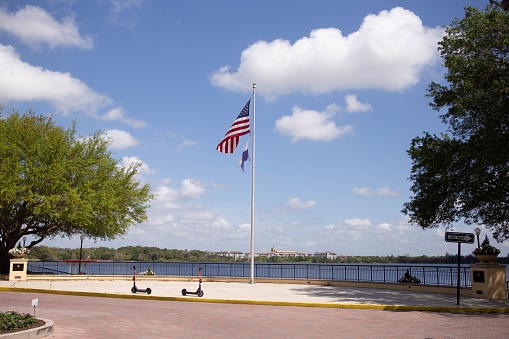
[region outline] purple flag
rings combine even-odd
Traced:
[[[249,142],[249,137],[248,139],[245,146],[243,151],[242,154],[239,164],[241,166],[243,173],[244,171],[244,162],[248,160],[249,158],[248,148]]]

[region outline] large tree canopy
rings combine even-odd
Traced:
[[[443,226],[449,228],[453,223],[461,220],[468,224],[479,223],[492,231],[495,239],[500,242],[509,239],[509,15],[499,6],[491,4],[483,11],[470,7],[465,7],[465,18],[454,20],[438,47],[447,70],[445,75],[446,85],[430,83],[427,97],[432,99],[431,106],[437,111],[445,111],[440,117],[443,123],[448,125],[448,131],[440,136],[427,134],[413,139],[408,153],[412,160],[411,177],[413,195],[402,211],[410,217],[410,221],[424,228]]]
[[[14,247],[21,238],[26,236],[30,241],[27,247],[32,247],[45,239],[57,236],[69,237],[78,234],[94,239],[111,239],[124,235],[132,224],[143,222],[147,219],[146,210],[152,195],[148,184],[141,184],[136,177],[138,165],[119,166],[107,148],[109,143],[97,132],[91,136],[82,139],[76,135],[75,124],[66,129],[56,125],[51,117],[39,116],[32,112],[21,115],[15,111],[0,121],[0,272],[4,273],[8,272],[9,260],[8,250]]]

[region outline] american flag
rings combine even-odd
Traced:
[[[239,115],[216,148],[216,149],[222,153],[233,153],[238,145],[240,136],[244,135],[250,132],[250,122],[249,115],[250,99],[244,107]]]

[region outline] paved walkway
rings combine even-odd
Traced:
[[[299,284],[259,283],[213,282],[205,282],[201,285],[205,295],[201,298],[194,295],[182,296],[181,290],[196,291],[198,285],[198,281],[175,281],[137,280],[137,288],[144,288],[150,287],[153,292],[149,295],[143,293],[131,294],[132,280],[99,280],[95,279],[77,280],[54,280],[0,281],[0,290],[22,290],[48,292],[63,294],[74,294],[130,298],[131,297],[142,297],[153,299],[176,301],[203,301],[201,302],[290,305],[325,307],[414,310],[443,311],[451,312],[462,311],[509,313],[509,300],[488,300],[461,296],[458,307],[456,295],[444,294],[422,293],[410,291],[399,291],[383,289],[342,287],[338,286],[326,286]]]
[[[74,281],[0,281],[0,311],[15,310],[19,312],[32,313],[31,301],[38,298],[39,304],[35,311],[37,316],[55,321],[54,332],[48,338],[269,338],[488,338],[509,338],[509,300],[492,301],[461,296],[459,307],[454,295],[419,293],[408,291],[288,284],[203,282],[202,287],[205,294],[201,299],[195,295],[181,296],[181,289],[195,291],[198,286],[197,282],[137,280],[138,288],[151,287],[153,294],[131,293],[132,281],[124,280],[78,280]]]

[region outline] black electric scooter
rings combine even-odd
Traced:
[[[149,287],[145,289],[141,289],[137,288],[136,283],[136,268],[137,267],[133,266],[134,271],[133,282],[133,287],[131,288],[131,292],[134,293],[140,292],[141,293],[146,293],[150,295],[152,291]]]
[[[199,285],[199,286],[196,292],[192,292],[188,291],[185,289],[182,290],[182,295],[185,296],[188,294],[198,295],[196,296],[201,297],[205,294],[201,288],[202,279],[201,278],[201,273],[202,267],[199,267],[198,271]]]

